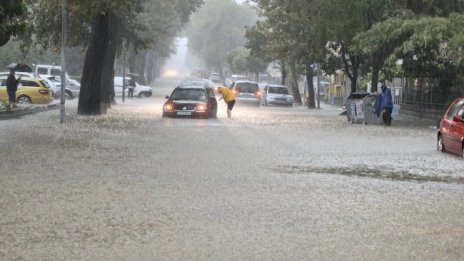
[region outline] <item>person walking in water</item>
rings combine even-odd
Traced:
[[[219,101],[223,99],[227,105],[227,116],[230,120],[232,116],[232,110],[235,104],[235,94],[233,91],[226,87],[218,87],[218,92],[223,96],[219,98]]]
[[[17,80],[15,77],[15,70],[13,69],[11,69],[7,79],[6,86],[8,96],[9,100],[9,104],[10,108],[16,108],[16,95],[17,87],[21,79],[21,75]]]
[[[383,111],[382,118],[385,125],[386,126],[390,126],[391,124],[392,119],[391,114],[392,114],[393,106],[392,95],[390,90],[384,83],[381,87],[381,93],[377,96],[376,105],[376,110],[375,110],[378,117],[380,117],[380,115]]]

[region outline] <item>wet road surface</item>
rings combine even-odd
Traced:
[[[237,105],[233,113],[234,120],[227,120],[224,102],[219,102],[218,119],[161,119],[161,105],[170,89],[154,87],[154,97],[143,99],[129,99],[112,108],[106,116],[84,117],[75,115],[77,101],[68,101],[65,125],[59,123],[59,111],[51,111],[0,122],[1,159],[0,172],[0,260],[270,260],[464,260],[464,161],[458,157],[435,151],[435,131],[422,126],[414,127],[397,124],[389,128],[348,123],[338,109],[327,106],[320,110],[309,110],[303,107],[285,108],[275,107],[247,108]]]

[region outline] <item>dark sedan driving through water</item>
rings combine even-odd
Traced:
[[[215,97],[214,89],[202,86],[179,86],[175,88],[170,96],[166,96],[167,100],[163,106],[163,110],[162,117],[192,117],[207,118],[216,117],[217,113],[217,101]]]

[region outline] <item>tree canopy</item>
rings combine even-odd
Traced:
[[[238,4],[233,0],[208,0],[197,13],[192,16],[191,24],[186,31],[186,35],[188,38],[188,46],[190,51],[200,57],[208,69],[216,71],[224,75],[224,69],[226,65],[228,52],[240,47],[245,43],[245,39],[244,35],[246,26],[252,26],[257,20],[257,13],[247,4]]]
[[[2,0],[2,4],[0,6],[0,46],[4,45],[10,40],[11,36],[16,36],[22,32],[26,31],[26,22],[24,18],[27,13],[27,9],[25,1],[21,0]]]
[[[309,76],[309,64],[320,63],[326,72],[332,73],[337,69],[341,69],[351,81],[352,92],[356,91],[359,77],[370,77],[372,84],[376,85],[378,81],[394,75],[397,60],[403,60],[404,76],[412,78],[418,77],[439,79],[439,87],[454,86],[463,82],[459,73],[452,73],[462,70],[463,44],[464,35],[463,24],[464,0],[381,0],[377,1],[365,0],[348,1],[344,0],[309,1],[305,0],[286,1],[282,0],[253,0],[261,18],[255,25],[247,30],[248,46],[252,54],[290,65],[296,61],[298,66],[304,65]]]
[[[143,75],[147,68],[145,56],[150,54],[161,59],[167,57],[171,49],[167,47],[188,20],[191,13],[195,11],[203,1],[201,0],[99,0],[68,0],[68,46],[83,46],[86,50],[85,59],[81,82],[81,91],[78,109],[79,114],[104,114],[112,102],[114,95],[113,82],[115,58],[123,47],[130,50],[130,68],[134,70],[141,70]],[[61,10],[61,5],[55,0],[39,0],[30,4],[34,15],[35,29],[33,38],[45,48],[55,47],[59,46],[61,35],[61,16],[56,16]]]

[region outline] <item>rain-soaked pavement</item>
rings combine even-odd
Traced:
[[[348,123],[337,108],[325,106],[322,110],[309,110],[303,107],[235,108],[233,121],[226,118],[225,104],[221,101],[218,119],[202,120],[161,118],[162,97],[170,92],[169,88],[154,87],[155,97],[128,100],[112,108],[107,115],[94,117],[76,116],[77,101],[68,101],[65,124],[59,124],[59,109],[0,122],[0,260],[312,260],[464,260],[464,159],[435,151],[435,130],[422,125],[416,126],[394,122],[392,128]]]

